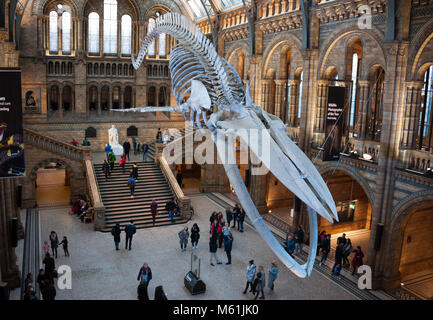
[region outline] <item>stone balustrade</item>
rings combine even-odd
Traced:
[[[400,166],[404,169],[408,169],[424,173],[429,168],[433,167],[433,153],[425,151],[419,150],[400,150]]]
[[[93,165],[93,161],[89,159],[85,160],[85,165],[87,185],[88,194],[89,194],[94,211],[94,226],[95,230],[100,230],[104,229],[106,225],[105,214],[105,208],[101,199],[99,189],[96,178]]]

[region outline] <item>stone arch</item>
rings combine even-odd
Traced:
[[[318,64],[319,68],[319,79],[324,77],[324,73],[328,66],[328,59],[332,51],[340,40],[351,34],[358,36],[361,40],[362,44],[364,50],[369,48],[365,42],[368,38],[375,42],[380,51],[381,55],[380,59],[382,59],[381,64],[385,66],[387,58],[385,49],[383,45],[384,35],[381,31],[374,27],[371,29],[359,29],[356,22],[345,24],[345,25],[337,29],[333,32],[328,37],[321,46],[322,49],[320,50]]]
[[[416,76],[419,72],[420,66],[418,66],[420,63],[420,59],[423,52],[425,48],[433,38],[433,19],[423,25],[418,32],[411,41],[409,46],[408,55],[408,69],[407,80],[415,80]]]
[[[373,208],[374,206],[374,191],[365,178],[357,172],[353,170],[353,168],[343,163],[337,164],[332,163],[328,163],[318,168],[318,170],[324,180],[328,178],[335,172],[340,171],[354,179],[363,189],[363,190],[367,196],[370,203]]]
[[[180,2],[176,0],[158,0],[157,2],[152,1],[148,1],[145,5],[141,7],[141,14],[140,19],[146,22],[154,8],[161,8],[163,11],[170,12],[168,11],[180,13],[192,19],[194,17],[191,17],[189,13],[182,4],[178,3]]]
[[[67,169],[70,174],[70,178],[71,180],[76,177],[76,173],[72,170],[72,166],[66,161],[58,158],[50,158],[40,162],[35,166],[32,169],[28,177],[33,183],[36,179],[36,177],[38,169],[42,168],[51,163],[56,162],[54,163],[59,163]]]
[[[70,7],[72,12],[71,13],[72,16],[77,16],[79,12],[78,7],[76,1],[68,0],[42,0],[40,4],[39,10],[39,14],[47,14],[48,9],[53,5],[60,3],[65,4]],[[37,1],[33,2],[36,3]]]

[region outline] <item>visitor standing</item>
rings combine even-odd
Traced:
[[[132,174],[131,174],[127,181],[128,186],[129,186],[131,198],[134,198],[134,194],[136,183],[135,179],[133,178]]]
[[[250,260],[247,268],[246,275],[247,281],[245,289],[242,294],[246,294],[247,292],[248,287],[250,287],[250,292],[254,291],[253,290],[253,282],[256,271],[256,267],[254,264],[254,260]]]
[[[55,262],[53,258],[51,257],[49,253],[47,253],[43,261],[43,262],[45,269],[45,275],[51,279],[53,278],[53,274],[55,269]]]
[[[228,235],[224,237],[224,250],[226,253],[228,261],[226,264],[226,265],[230,265],[231,263],[231,255],[233,240],[231,233],[228,234]]]
[[[343,256],[343,248],[342,244],[338,244],[336,248],[335,257],[335,262],[334,264],[331,272],[334,274],[334,271],[337,266],[341,269],[342,262]]]
[[[237,224],[237,230],[239,230],[239,218],[240,212],[241,214],[240,208],[238,204],[235,204],[235,208],[234,206],[233,211],[234,223],[233,228],[236,228],[236,222]]]
[[[295,249],[295,242],[292,236],[287,236],[287,238],[285,242],[284,241],[285,249],[292,258],[294,258],[293,254]]]
[[[181,251],[186,251],[187,244],[188,242],[189,234],[188,227],[185,226],[178,234],[180,241]]]
[[[157,143],[162,143],[162,135],[161,130],[162,129],[158,128],[157,135],[156,134],[156,139]]]
[[[299,254],[302,252],[302,248],[304,240],[304,234],[305,234],[303,229],[301,225],[298,226],[298,230],[296,233],[296,241],[295,250],[295,254]]]
[[[129,142],[127,141],[126,140],[123,144],[123,148],[125,156],[129,159],[127,160],[130,161],[129,153],[130,153],[131,146]]]
[[[194,223],[193,227],[191,229],[191,240],[192,248],[195,249],[193,248],[197,249],[198,247],[198,243],[200,236],[200,230],[197,224],[198,223]]]
[[[176,175],[176,178],[177,182],[182,189],[183,186],[183,176],[181,171],[179,169]]]
[[[42,247],[43,252],[43,256],[47,255],[45,254],[48,253],[50,252],[50,246],[47,241],[44,241],[43,248]]]
[[[131,250],[132,240],[133,236],[136,232],[136,228],[132,220],[131,220],[129,224],[125,226],[124,232],[125,230],[126,238],[125,249],[127,249],[128,248],[128,244],[129,242],[129,250]]]
[[[144,143],[142,147],[143,161],[147,162],[148,153],[149,147],[147,143]]]
[[[157,212],[158,205],[156,201],[154,200],[156,199],[153,199],[150,206],[151,213],[153,221],[153,225],[155,225],[155,223]]]
[[[120,238],[121,231],[120,224],[118,223],[112,228],[111,233],[113,236],[114,241],[116,250],[119,250]]]
[[[65,256],[69,257],[68,244],[68,240],[66,236],[64,236],[62,240],[59,244],[60,246],[61,244],[64,251]]]
[[[353,270],[352,275],[354,275],[358,268],[363,265],[363,259],[364,255],[362,251],[360,246],[356,246],[358,247],[352,251],[356,254],[352,260],[352,264]]]
[[[134,178],[134,179],[138,181],[138,168],[137,163],[134,163],[133,167],[132,165],[132,174]]]
[[[269,294],[272,294],[274,289],[274,283],[277,278],[278,274],[278,266],[277,266],[275,261],[271,262],[271,265],[268,270],[268,282]]]
[[[53,257],[57,258],[57,249],[59,242],[57,234],[55,231],[51,231],[49,238],[50,238],[52,253]]]
[[[213,261],[214,258],[218,264],[222,264],[222,263],[219,259],[216,252],[217,252],[217,237],[215,236],[211,236],[210,238],[209,245],[209,249],[211,254],[210,259],[210,265],[213,266],[214,266]]]
[[[238,217],[239,222],[238,223],[238,229],[240,232],[244,232],[244,226],[245,212],[243,208],[241,208]]]
[[[111,146],[110,144],[106,144],[105,149],[104,147],[105,154],[106,152],[107,159],[108,161],[108,154],[111,150]]]
[[[233,213],[230,208],[231,207],[227,207],[226,210],[226,216],[227,226],[230,227],[231,222],[233,219]]]
[[[110,151],[108,154],[108,161],[110,168],[110,176],[112,171],[113,171],[116,159],[116,157],[113,151]]]
[[[121,157],[121,158],[119,162],[119,167],[123,168],[122,169],[122,172],[125,173],[125,171],[126,157],[124,153]]]
[[[85,137],[82,144],[84,146],[90,146],[90,142],[88,141],[87,137]]]
[[[343,266],[346,267],[350,267],[350,264],[348,258],[350,254],[351,254],[353,249],[352,244],[350,239],[348,238],[346,243],[343,247]]]
[[[265,280],[265,275],[263,266],[259,266],[258,268],[258,272],[257,273],[256,278],[254,281],[253,290],[253,294],[255,294],[255,296],[254,300],[256,300],[259,294],[260,293],[261,293],[261,297],[258,299],[265,299],[264,292],[263,290],[265,286],[266,281]]]
[[[224,222],[221,223],[223,224],[219,223],[218,226],[217,230],[218,242],[218,248],[222,248],[223,240],[224,240],[223,237],[223,226]]]
[[[338,237],[337,242],[337,244],[341,244],[344,248],[344,246],[347,242],[346,235],[344,232],[341,237]]]
[[[331,247],[331,235],[326,235],[324,239],[321,241],[321,245],[322,255],[319,265],[321,265],[325,263],[329,254]]]
[[[143,265],[140,269],[137,279],[139,282],[140,280],[140,284],[137,290],[138,292],[139,300],[149,300],[148,293],[148,287],[149,283],[152,278],[152,273],[151,269],[145,261]]]

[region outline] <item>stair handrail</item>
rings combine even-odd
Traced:
[[[191,217],[191,200],[189,197],[185,196],[174,175],[168,164],[166,159],[161,154],[157,154],[157,161],[174,195],[177,200],[177,203],[180,209],[180,215],[184,218],[189,220]]]
[[[90,197],[94,212],[94,226],[95,230],[99,231],[105,228],[106,226],[105,211],[105,207],[100,196],[100,192],[96,178],[96,175],[94,171],[93,162],[91,159],[88,159],[83,162],[85,163],[86,175],[89,197]]]
[[[35,131],[31,130],[27,128],[24,128],[24,142],[27,143],[33,144],[51,152],[63,155],[76,160],[84,160],[91,159],[91,148],[83,146],[76,146],[54,138],[43,135]]]

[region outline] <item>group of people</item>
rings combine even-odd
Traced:
[[[157,133],[156,137],[156,141],[159,143],[167,144],[169,142],[170,138],[170,134],[168,129],[165,130],[163,135],[160,128],[159,127]]]
[[[250,260],[246,272],[246,280],[247,278],[246,286],[243,292],[243,295],[247,293],[248,288],[250,288],[249,292],[253,293],[255,301],[258,297],[260,293],[261,295],[259,299],[265,299],[264,290],[266,286],[266,275],[264,271],[264,267],[260,265],[257,270],[254,260]],[[277,278],[278,274],[278,267],[275,261],[272,261],[270,266],[268,268],[268,282],[269,294],[272,294],[274,289],[274,283]]]
[[[140,269],[137,277],[137,281],[140,281],[139,286],[138,284],[137,290],[138,300],[142,301],[149,300],[148,291],[149,282],[151,281],[152,277],[152,273],[151,269],[145,261],[143,265]],[[155,287],[154,300],[168,300],[166,295],[163,289],[162,285]]]
[[[52,254],[52,256],[56,258],[58,257],[58,252],[57,250],[58,246],[62,245],[65,257],[69,257],[68,244],[68,240],[66,236],[65,235],[60,243],[56,232],[55,231],[51,231],[49,238],[50,244],[45,240],[42,248],[44,258],[48,254],[49,254],[51,248]]]
[[[335,261],[331,272],[333,275],[340,276],[340,272],[342,267],[346,267],[350,269],[350,265],[351,264],[352,268],[352,276],[356,273],[358,269],[363,263],[364,254],[360,246],[354,248],[350,239],[346,238],[346,234],[343,233],[341,236],[337,238],[337,245],[335,251]],[[328,235],[323,231],[319,237],[319,239],[323,239],[325,237],[330,239],[330,235]],[[350,264],[349,262],[348,258],[352,252],[354,255]],[[327,242],[325,248],[329,250]],[[323,259],[323,252],[322,254],[322,261]],[[326,256],[324,260],[322,263],[326,260]]]
[[[237,225],[237,230],[241,232],[244,232],[244,228],[243,224],[245,219],[246,214],[243,208],[242,208],[237,204],[235,204],[235,207],[231,208],[230,207],[226,208],[226,220],[229,228],[232,220],[233,222],[233,228],[236,228],[236,223]],[[220,223],[223,219],[222,218],[222,214],[220,211],[218,214],[219,219]]]
[[[136,138],[134,136],[132,139],[132,144],[134,155],[139,155],[141,152],[143,161],[147,162],[148,155],[149,149],[149,145],[146,143],[142,143],[138,142]],[[127,157],[128,161],[130,161],[130,159],[131,143],[128,141],[124,141],[123,146],[124,156]]]
[[[134,224],[133,220],[131,220],[130,223],[125,226],[123,231],[125,232],[125,250],[131,250],[132,244],[133,235],[136,233],[136,227]],[[112,234],[114,241],[116,250],[120,250],[119,247],[121,239],[120,235],[122,231],[119,223],[118,223],[112,228],[111,233]]]
[[[294,258],[294,254],[297,255],[301,253],[302,251],[304,240],[305,233],[302,227],[299,224],[297,232],[293,235],[295,236],[288,235],[287,234],[286,239],[283,244],[283,245],[288,254],[293,258]]]
[[[79,196],[75,201],[72,206],[71,209],[71,214],[75,215],[82,221],[80,222],[84,222],[84,218],[87,216],[88,217],[92,215],[92,211],[93,209],[90,198],[86,201],[82,196]]]

